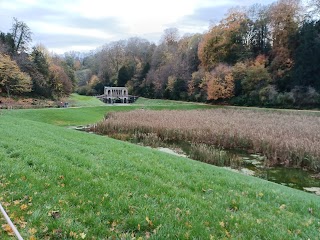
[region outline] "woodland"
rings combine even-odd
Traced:
[[[309,1],[307,5],[298,0],[280,0],[268,5],[257,4],[247,8],[233,8],[218,22],[211,23],[207,32],[203,33],[181,35],[176,27],[164,30],[160,41],[156,44],[138,37],[108,43],[89,53],[69,52],[61,56],[49,53],[44,46],[38,45],[28,49],[31,39],[31,31],[26,24],[15,19],[10,33],[0,33],[0,88],[3,94],[29,95],[56,98],[66,96],[75,91],[82,95],[101,95],[105,86],[127,86],[131,95],[153,98],[216,103],[223,104],[287,108],[318,108],[320,100],[320,0]]]

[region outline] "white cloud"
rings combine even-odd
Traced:
[[[101,6],[101,1],[97,0],[85,1],[87,0],[82,0],[77,6],[70,5],[68,10],[77,12],[77,13],[90,19],[95,19],[105,17],[114,17],[120,22],[121,26],[127,29],[127,34],[135,34],[139,35],[154,32],[161,32],[170,25],[172,25],[180,19],[187,15],[192,15],[197,8],[219,6],[230,3],[230,1],[193,0],[167,0],[157,1],[143,0],[129,1],[124,0],[110,1]]]
[[[84,52],[88,52],[96,49],[96,46],[86,45],[70,45],[72,46],[65,47],[49,48],[49,51],[53,53],[59,54],[63,54],[70,51]]]
[[[96,29],[92,29],[69,27],[64,26],[52,23],[36,22],[30,22],[30,26],[31,28],[35,28],[39,32],[55,35],[56,34],[69,36],[71,35],[80,37],[83,36],[90,36],[93,38],[108,40],[112,39],[114,36],[113,34],[109,33]]]
[[[110,41],[118,40],[128,38],[133,36],[144,37],[153,41],[158,41],[165,28],[174,27],[179,28],[181,34],[188,33],[203,32],[208,29],[211,20],[222,16],[225,10],[232,6],[241,5],[250,5],[256,2],[268,5],[272,0],[161,0],[112,0],[108,1],[94,0],[76,0],[72,1],[64,0],[0,0],[1,17],[0,26],[0,31],[9,31],[12,21],[12,17],[16,17],[20,20],[26,22],[34,33],[33,37],[35,42],[40,40],[44,45],[49,44],[51,49],[60,52],[68,47],[71,49],[84,50],[92,49],[93,43],[101,45]],[[57,41],[50,39],[54,37]],[[211,9],[206,11],[203,9]]]

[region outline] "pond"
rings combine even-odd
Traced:
[[[249,169],[254,172],[254,176],[270,181],[293,188],[310,192],[318,193],[316,194],[320,196],[320,176],[309,172],[303,169],[297,168],[290,168],[278,166],[276,167],[268,167],[264,166],[263,161],[263,157],[255,154],[247,154],[243,153],[239,154],[243,159],[244,164],[243,167]]]
[[[278,166],[276,167],[271,167],[265,166],[264,162],[265,158],[263,156],[256,154],[249,154],[243,151],[237,151],[219,150],[224,153],[219,155],[224,155],[232,159],[236,158],[240,164],[238,166],[230,167],[223,167],[229,170],[243,174],[257,177],[273,182],[293,188],[301,190],[308,192],[314,193],[320,196],[320,174],[315,174],[303,169],[295,168],[290,168]],[[168,148],[158,148],[158,150],[177,155],[182,156],[188,157],[188,151],[184,151],[186,148],[185,143],[182,148],[173,147],[172,149]]]

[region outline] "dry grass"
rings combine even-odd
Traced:
[[[178,141],[187,141],[192,143],[213,145],[219,148],[230,149],[244,149],[250,152],[260,153],[266,156],[270,165],[281,164],[286,166],[305,167],[314,170],[320,170],[320,117],[304,113],[259,111],[245,110],[216,109],[212,110],[170,111],[156,111],[142,110],[126,112],[116,112],[108,115],[105,120],[97,124],[94,128],[95,131],[104,134],[123,133],[140,134],[153,133],[163,140]]]
[[[52,107],[56,107],[57,105],[57,103],[51,100],[46,99],[42,99],[23,97],[11,97],[11,98],[0,96],[0,109],[12,109],[10,108],[17,109],[37,108]]]

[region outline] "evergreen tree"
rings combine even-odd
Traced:
[[[297,40],[298,45],[294,54],[294,58],[295,62],[293,73],[293,85],[314,87],[318,91],[320,91],[320,21],[317,22],[312,21],[308,22],[305,22],[297,34],[296,42]]]

